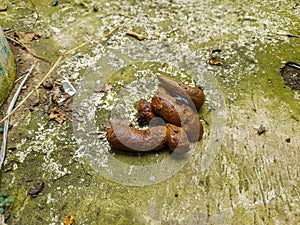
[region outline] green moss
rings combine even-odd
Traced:
[[[297,104],[298,100],[294,98],[295,92],[285,85],[282,77],[280,73],[280,68],[284,67],[284,62],[292,61],[295,62],[300,62],[300,50],[294,45],[300,44],[300,42],[296,40],[296,42],[290,44],[286,43],[278,44],[280,45],[266,47],[263,52],[258,51],[255,53],[256,57],[259,62],[259,68],[255,74],[250,74],[250,76],[246,77],[242,83],[242,87],[249,89],[249,86],[252,90],[252,95],[262,98],[269,99],[266,103],[266,107],[272,110],[272,108],[279,108],[286,104],[297,114],[299,119],[299,112]]]
[[[232,224],[237,225],[241,224],[242,225],[254,224],[253,221],[253,217],[252,212],[248,209],[240,205],[234,208],[234,216],[235,218]]]

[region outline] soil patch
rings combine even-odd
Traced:
[[[284,79],[284,81],[285,85],[289,86],[292,90],[300,90],[300,65],[294,62],[287,62],[284,67],[280,69],[281,74]]]

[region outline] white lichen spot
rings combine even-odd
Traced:
[[[54,198],[53,198],[51,193],[48,193],[47,198],[46,204],[47,203],[48,204],[52,203],[56,203],[58,201]]]
[[[21,140],[21,141],[17,146],[18,151],[15,153],[18,158],[19,162],[23,163],[26,160],[27,156],[33,152],[35,152],[39,154],[43,154],[43,158],[42,169],[44,172],[43,177],[51,178],[56,179],[71,172],[64,168],[65,167],[56,161],[55,156],[56,152],[62,147],[57,143],[60,141],[64,141],[67,146],[69,143],[69,141],[64,139],[66,138],[66,131],[65,131],[55,124],[50,123],[50,125],[47,129],[44,124],[38,123],[38,127],[33,136],[33,140],[29,144],[26,139]]]
[[[49,174],[51,179],[57,179],[67,174],[70,174],[70,171],[65,168],[60,164],[56,162],[55,162],[53,158],[45,157],[44,156],[45,163],[42,164],[42,166],[45,172],[44,171],[43,177],[49,177]]]

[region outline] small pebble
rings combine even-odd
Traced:
[[[38,181],[33,185],[31,186],[27,193],[29,193],[27,194],[33,197],[35,197],[43,190],[44,186],[44,182],[40,181]]]
[[[52,78],[49,78],[43,82],[43,87],[46,89],[51,90],[53,87],[53,83],[54,83]]]

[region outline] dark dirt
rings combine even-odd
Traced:
[[[289,86],[292,90],[300,90],[300,65],[294,62],[287,62],[284,67],[280,69],[281,74],[284,79],[284,81],[285,85]]]

